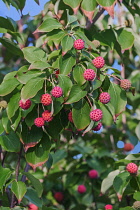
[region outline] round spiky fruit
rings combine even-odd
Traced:
[[[1,100],[3,101],[0,101],[0,109],[2,107],[3,108],[7,108],[7,102],[5,100]]]
[[[64,196],[62,192],[56,192],[54,193],[54,197],[58,202],[62,202],[62,201],[64,198]]]
[[[131,174],[136,174],[138,170],[138,166],[134,163],[129,163],[128,165],[127,163],[126,170]]]
[[[68,115],[68,120],[73,123],[72,112],[71,110]]]
[[[34,120],[34,124],[38,127],[40,127],[44,126],[45,122],[43,118],[41,117],[39,117]]]
[[[61,87],[57,86],[53,88],[51,92],[52,96],[56,98],[58,98],[62,96],[63,95],[63,91]]]
[[[31,100],[29,99],[25,100],[27,101],[20,100],[19,102],[19,106],[23,109],[26,110],[30,108],[31,104]]]
[[[93,40],[92,42],[97,49],[100,45],[100,42],[97,40]]]
[[[85,70],[83,75],[85,80],[91,81],[95,79],[96,75],[95,71],[92,69],[87,69]]]
[[[107,92],[102,92],[99,97],[100,102],[104,104],[105,104],[109,103],[110,99],[110,94]]]
[[[102,123],[101,122],[99,123],[98,124],[95,128],[92,129],[95,131],[99,131],[101,128],[102,127]]]
[[[47,94],[43,94],[41,97],[41,103],[45,106],[47,106],[51,104],[52,102],[52,98],[50,94],[46,93]]]
[[[28,208],[29,206],[28,210],[38,210],[38,207],[34,204],[29,204]]]
[[[121,79],[120,85],[122,88],[126,90],[130,88],[131,86],[131,82],[127,79],[123,79],[122,81]]]
[[[103,67],[105,65],[105,61],[103,57],[99,56],[100,57],[96,57],[96,58],[92,60],[93,65],[97,68],[99,69]]]
[[[77,189],[77,191],[81,194],[85,193],[86,192],[86,188],[85,185],[79,185]]]
[[[98,178],[98,171],[96,170],[90,170],[88,173],[88,174],[91,179],[95,179]]]
[[[74,48],[78,50],[82,50],[84,48],[84,44],[85,44],[83,40],[82,39],[78,39],[74,41]]]
[[[133,207],[136,209],[140,209],[140,201],[136,201],[133,203]]]
[[[90,112],[90,119],[96,122],[100,121],[101,120],[103,115],[102,110],[98,109],[96,109]]]
[[[130,143],[125,143],[124,147],[124,151],[128,152],[134,149],[134,145]]]
[[[48,122],[52,121],[53,118],[51,112],[49,110],[45,110],[42,114],[42,118],[45,119],[43,120]]]
[[[105,207],[105,210],[113,210],[113,206],[109,204],[108,203]]]

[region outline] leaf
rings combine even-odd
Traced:
[[[59,82],[59,86],[63,89],[63,93],[65,98],[69,95],[70,90],[73,84],[72,83],[72,82],[69,77],[61,74],[59,74],[58,77]]]
[[[60,74],[67,75],[72,71],[72,67],[75,65],[76,61],[77,60],[73,57],[71,56],[69,56],[65,58],[64,59],[61,66],[60,67]]]
[[[30,63],[32,63],[36,61],[39,61],[46,62],[47,58],[46,55],[46,51],[45,53],[42,49],[32,46],[30,47],[26,47],[22,49],[25,59]]]
[[[59,150],[61,149],[58,150],[54,153],[51,154],[53,159],[53,164],[55,164],[61,160],[66,158],[68,154],[67,153],[64,149]]]
[[[44,134],[44,135],[42,139],[35,147],[29,148],[25,156],[26,160],[31,167],[35,170],[37,166],[38,167],[41,166],[48,160],[51,144],[50,140],[48,136],[49,135]]]
[[[30,80],[34,78],[36,78],[44,74],[43,73],[43,72],[36,70],[30,70],[32,71],[23,72],[19,71],[21,72],[17,72],[17,79],[20,83],[25,84]]]
[[[24,197],[30,201],[30,203],[32,203],[39,207],[42,207],[42,201],[38,196],[36,191],[30,187],[31,188],[27,188],[27,191]]]
[[[38,78],[34,78],[28,81],[26,85],[22,88],[21,93],[21,99],[27,100],[25,99],[33,98],[37,93],[43,86],[44,80],[44,78],[36,77]]]
[[[3,28],[11,31],[15,31],[15,29],[9,19],[3,18],[5,17],[0,17],[0,28]]]
[[[48,18],[44,21],[43,22],[36,30],[35,32],[34,30],[34,34],[38,32],[49,32],[55,29],[59,29],[63,27],[58,21],[59,20],[50,17],[46,17]]]
[[[103,7],[109,14],[113,19],[114,17],[114,9],[115,3],[116,5],[116,0],[115,1],[113,4],[114,5],[112,5],[108,7]]]
[[[94,16],[94,11],[96,7],[96,1],[90,0],[83,0],[81,6],[81,8],[86,17],[89,17],[87,18],[91,21],[89,22],[92,22],[93,14]]]
[[[46,62],[42,61],[35,61],[30,65],[29,70],[34,69],[38,69],[43,70],[51,66]]]
[[[39,180],[32,175],[31,173],[27,172],[23,172],[23,173],[31,182],[33,186],[38,194],[39,197],[41,197],[43,191],[43,187]]]
[[[15,195],[18,200],[18,203],[20,203],[26,192],[27,191],[25,183],[20,181],[14,181],[11,186],[11,189],[12,191]]]
[[[87,92],[88,91],[84,91],[77,85],[73,85],[70,92],[69,96],[66,102],[64,103],[66,104],[70,104],[78,101],[86,96]]]
[[[12,171],[8,168],[4,168],[0,166],[0,171],[1,175],[0,182],[0,190],[3,190],[3,186],[4,187],[6,182],[9,178],[12,173]]]
[[[73,38],[67,35],[67,36],[64,37],[61,42],[62,48],[62,55],[65,55],[70,49],[71,51],[71,49],[73,46],[74,41]]]
[[[140,201],[140,192],[135,192],[133,196],[134,199],[138,201]]]
[[[139,123],[136,128],[135,131],[136,134],[139,140],[140,140],[140,123]]]
[[[75,125],[77,129],[83,129],[87,127],[90,123],[90,119],[89,115],[90,111],[90,107],[88,103],[83,99],[78,102],[74,104],[72,111],[72,113],[74,124]],[[79,94],[80,96],[80,93]]]
[[[18,92],[11,97],[7,107],[7,114],[9,119],[11,119],[15,114],[15,113],[19,107],[20,96],[20,92]]]
[[[86,81],[83,76],[84,70],[82,67],[83,66],[77,65],[76,65],[73,70],[73,77],[75,81],[76,81],[79,86],[82,86]]]
[[[105,0],[107,1],[101,0],[96,0],[98,4],[104,7],[108,7],[112,5],[116,0]]]
[[[74,12],[74,14],[77,14],[77,11],[79,7],[82,0],[70,0],[72,1],[68,0],[63,0],[63,2],[72,8]]]
[[[120,171],[119,170],[115,170],[115,171],[110,172],[106,178],[102,181],[101,189],[101,193],[105,194],[108,189],[113,185],[113,182],[115,178],[119,173]]]
[[[6,110],[4,110],[2,114],[2,125],[4,129],[7,134],[11,131],[11,123],[9,119],[8,118]]]

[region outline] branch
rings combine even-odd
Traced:
[[[105,10],[104,8],[100,8],[100,9],[93,19],[91,24],[90,22],[87,26],[88,31],[95,23],[100,17],[103,13]]]
[[[30,166],[27,162],[24,170],[24,172],[28,172],[30,168]],[[25,182],[26,180],[26,175],[23,175],[21,179],[22,182]]]

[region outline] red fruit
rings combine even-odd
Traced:
[[[92,120],[96,122],[102,119],[103,114],[101,110],[100,109],[96,109],[90,112],[90,116],[91,120]]]
[[[72,112],[71,110],[68,115],[68,120],[73,123]]]
[[[41,117],[39,117],[34,120],[34,124],[38,127],[40,127],[44,126],[45,122],[43,118]]]
[[[34,204],[30,204],[28,210],[38,210],[39,208]]]
[[[113,210],[113,206],[109,204],[105,206],[105,210]]]
[[[93,65],[97,68],[101,68],[105,65],[105,61],[103,57],[99,56],[100,57],[96,57],[96,58],[92,60]]]
[[[56,70],[55,73],[56,78],[58,78],[59,72],[60,74],[59,70]]]
[[[47,94],[43,94],[41,97],[41,103],[45,106],[47,106],[51,104],[52,103],[52,99],[50,94],[46,93]]]
[[[96,75],[95,71],[91,69],[87,69],[85,70],[83,75],[85,80],[91,81],[95,79]]]
[[[102,92],[99,97],[100,102],[104,104],[107,104],[110,100],[110,94],[106,92]]]
[[[124,147],[124,151],[130,151],[134,149],[134,145],[130,143],[125,143]]]
[[[86,187],[83,185],[79,185],[77,191],[81,194],[85,193],[86,191]]]
[[[101,128],[102,127],[102,123],[101,122],[99,123],[98,124],[95,128],[92,129],[95,131],[99,131]]]
[[[136,174],[138,170],[138,166],[137,165],[133,163],[129,163],[128,165],[127,163],[126,169],[129,173],[134,174]]]
[[[120,85],[122,88],[126,90],[130,88],[131,86],[131,82],[127,79],[123,79],[122,81],[121,79]]]
[[[61,202],[64,198],[64,196],[62,192],[55,192],[54,197],[58,202]]]
[[[57,86],[53,88],[51,92],[52,96],[56,98],[58,98],[62,96],[63,95],[63,91],[61,87]]]
[[[42,114],[42,118],[45,119],[43,120],[48,122],[52,121],[53,118],[51,112],[49,110],[45,110]]]
[[[77,39],[79,40],[75,40],[74,43],[74,48],[78,50],[80,50],[84,48],[84,41],[81,39]]]
[[[31,100],[29,99],[28,98],[25,102],[22,100],[19,101],[19,105],[22,109],[26,110],[30,108],[31,104]]]
[[[98,178],[98,171],[94,170],[90,170],[88,173],[88,174],[91,179],[95,179]]]

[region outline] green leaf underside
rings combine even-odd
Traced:
[[[11,189],[12,191],[15,195],[19,202],[21,201],[27,190],[26,187],[25,183],[20,181],[16,182],[18,181],[14,181],[12,184]]]
[[[99,4],[104,7],[108,7],[112,5],[115,1],[116,0],[105,0],[107,1],[103,0],[96,0],[98,4]]]

